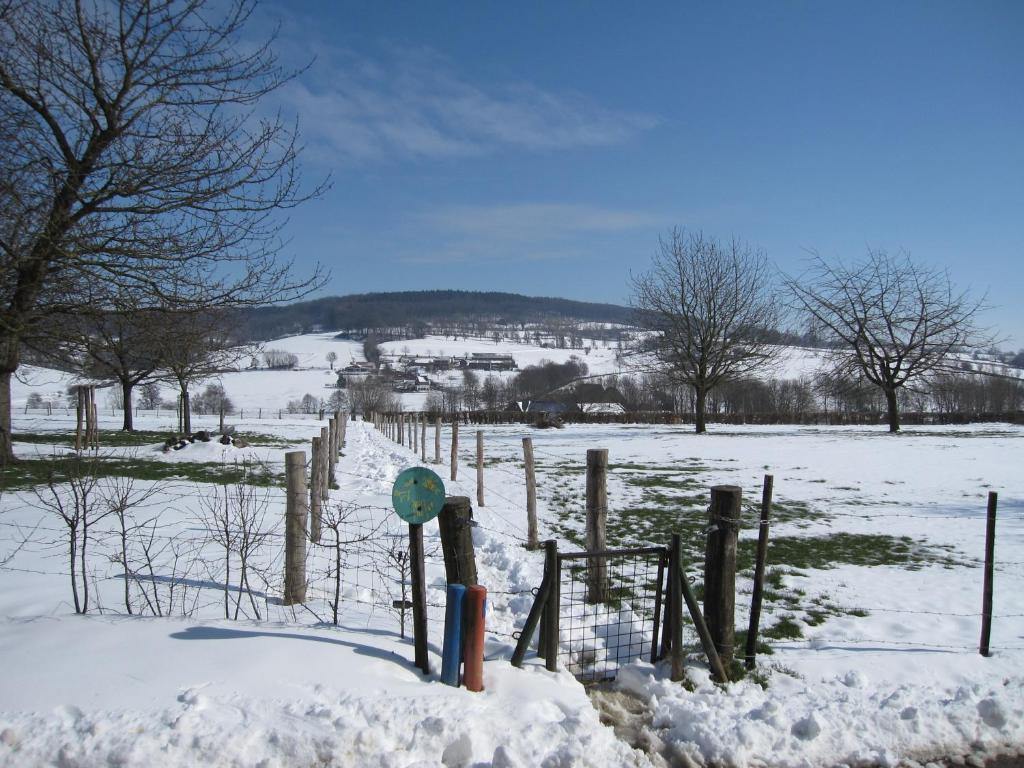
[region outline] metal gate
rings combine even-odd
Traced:
[[[669,548],[657,547],[564,553],[558,553],[554,542],[547,542],[544,578],[532,610],[520,635],[512,663],[519,666],[539,624],[538,655],[546,660],[549,669],[566,668],[584,683],[614,679],[620,667],[641,658],[654,662],[663,657],[666,648],[664,627]]]

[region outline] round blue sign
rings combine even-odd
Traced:
[[[396,512],[404,521],[415,524],[421,524],[432,520],[441,512],[445,499],[445,489],[441,478],[434,472],[424,467],[414,467],[402,471],[397,477],[393,486],[392,497],[393,506]]]

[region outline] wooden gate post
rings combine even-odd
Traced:
[[[536,512],[536,483],[532,437],[522,437],[526,482],[527,535],[527,548],[533,550],[539,547]]]
[[[998,497],[996,492],[989,492],[988,496],[983,593],[982,627],[980,645],[980,654],[986,657],[990,656],[990,640],[992,620],[993,600],[994,552],[997,504]]]
[[[752,670],[755,666],[756,645],[763,594],[764,575],[766,562],[769,530],[769,522],[773,489],[773,475],[767,473],[764,477],[758,543],[756,552],[755,571],[750,616],[746,641],[745,656],[745,667]]]
[[[483,464],[484,458],[483,430],[477,430],[476,435],[476,470],[477,492],[477,504],[481,507],[485,506],[484,495],[484,468]]]
[[[544,542],[545,556],[542,584],[543,589],[536,599],[540,600],[541,594],[545,594],[545,601],[539,615],[538,620],[537,654],[539,658],[545,658],[547,653],[548,602],[551,598],[551,584],[557,559],[557,540],[549,539]]]
[[[586,486],[586,547],[588,552],[597,552],[606,549],[607,493],[607,481],[608,453],[607,449],[589,449],[587,453]],[[587,603],[605,603],[608,598],[608,585],[607,560],[603,557],[588,558]]]
[[[289,605],[305,602],[306,580],[305,572],[306,560],[306,526],[309,500],[306,480],[305,467],[306,457],[304,451],[293,451],[285,454],[286,476],[286,512],[285,571],[283,605]]]
[[[676,681],[682,680],[684,673],[683,665],[684,659],[682,644],[682,579],[686,578],[682,570],[681,545],[681,535],[672,533],[669,555],[669,573],[667,603],[667,613],[669,628],[669,642],[671,650],[671,680]]]
[[[551,576],[547,603],[545,607],[543,630],[543,646],[546,670],[553,672],[557,670],[557,660],[560,641],[560,592],[561,580],[560,563],[555,542],[550,541],[551,547],[547,553],[546,566],[550,564]]]
[[[742,490],[739,486],[723,485],[712,487],[708,537],[706,549],[704,581],[704,616],[712,639],[724,667],[729,668],[734,654],[735,624],[735,587],[737,544],[741,507]]]
[[[477,584],[477,574],[472,537],[472,509],[469,497],[458,496],[446,498],[438,519],[447,583],[463,583],[466,587]]]

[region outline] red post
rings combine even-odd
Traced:
[[[467,588],[464,610],[464,619],[466,631],[464,649],[463,683],[468,690],[476,692],[483,691],[483,664],[485,620],[484,612],[487,590],[484,586],[474,585]]]

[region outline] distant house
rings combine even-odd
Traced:
[[[354,380],[360,380],[374,373],[374,367],[372,363],[361,361],[355,361],[337,371],[339,386],[343,386],[345,381]]]
[[[570,413],[576,410],[575,407],[557,400],[518,400],[509,403],[505,410],[510,411],[527,414],[549,414],[553,416]]]
[[[481,353],[471,353],[464,363],[465,367],[473,369],[492,371],[502,371],[515,370],[517,366],[512,354],[494,353],[483,352]]]
[[[578,404],[581,411],[586,414],[623,414],[626,412],[624,406],[619,403],[600,402],[582,403]]]

